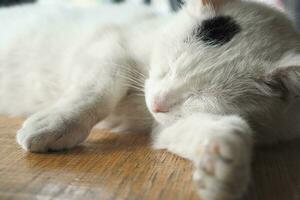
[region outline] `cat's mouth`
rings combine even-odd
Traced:
[[[175,122],[181,118],[181,115],[169,112],[167,113],[152,113],[153,116],[156,121],[161,124],[167,126],[174,123]]]

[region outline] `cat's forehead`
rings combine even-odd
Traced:
[[[268,7],[264,5],[251,2],[237,2],[225,5],[219,12],[208,12],[200,11],[200,15],[192,15],[189,13],[192,22],[190,28],[193,30],[188,30],[188,37],[201,42],[197,44],[202,44],[214,46],[220,46],[226,43],[231,41],[236,35],[242,32],[244,33],[244,37],[251,37],[251,34],[258,34],[262,33],[262,29],[264,30],[263,33],[267,33],[270,30],[266,30],[271,26],[280,25],[280,21],[285,21],[281,17],[285,18],[280,12]],[[267,35],[263,35],[261,36],[267,37]]]
[[[265,45],[264,43],[274,44],[274,37],[278,40],[283,39],[285,31],[290,30],[291,23],[285,15],[279,11],[261,4],[250,2],[235,2],[237,3],[227,5],[218,13],[210,15],[204,14],[195,19],[190,29],[186,34],[191,41],[200,48],[212,50],[216,53],[222,53],[222,51],[239,46],[247,46],[254,49],[261,46]]]
[[[208,18],[195,25],[191,34],[192,34],[191,39],[193,40],[200,41],[204,44],[210,46],[220,46],[231,41],[232,38],[241,31],[241,27],[237,21],[232,17],[228,15],[218,15],[220,16],[216,16]],[[189,42],[188,40],[185,42]]]
[[[210,14],[204,13],[196,17],[189,14],[181,13],[174,23],[164,36],[157,54],[156,71],[160,74],[172,73],[182,75],[194,72],[198,73],[204,68],[208,68],[212,69],[221,66],[227,66],[230,62],[231,67],[238,66],[241,59],[244,62],[251,63],[253,59],[258,61],[270,60],[272,61],[277,58],[273,56],[277,50],[271,47],[287,41],[285,31],[290,29],[290,22],[283,14],[270,8],[254,3],[242,3],[231,4],[218,13]],[[282,47],[286,44],[280,44]],[[263,49],[269,49],[265,52]]]

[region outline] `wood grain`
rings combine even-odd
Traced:
[[[22,200],[31,199],[46,200],[50,199],[85,200],[93,199],[110,200],[199,200],[191,180],[192,164],[187,161],[164,151],[154,151],[149,148],[149,138],[143,134],[117,135],[104,131],[94,130],[86,142],[78,147],[72,150],[47,154],[34,154],[25,152],[15,143],[15,132],[21,126],[22,119],[0,117],[0,199],[15,199]],[[293,143],[272,148],[259,149],[254,164],[253,176],[254,180],[249,193],[244,199],[251,200],[300,200],[300,142]]]

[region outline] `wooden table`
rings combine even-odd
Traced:
[[[0,117],[0,200],[8,199],[29,200],[48,200],[52,199],[81,200],[159,200],[200,200],[194,191],[194,186],[191,180],[192,164],[187,161],[164,151],[154,151],[149,148],[149,138],[143,134],[121,135],[110,134],[106,131],[94,130],[86,142],[75,149],[63,152],[46,154],[34,154],[23,151],[15,142],[15,132],[21,126],[22,119]],[[254,180],[249,193],[244,199],[251,200],[300,200],[300,142],[291,143],[270,148],[260,149],[255,159],[253,173]]]

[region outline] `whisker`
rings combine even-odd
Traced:
[[[134,67],[127,64],[120,64],[109,62],[107,62],[104,64],[113,65],[121,69],[118,72],[116,75],[124,80],[122,83],[122,85],[136,90],[138,91],[137,95],[142,96],[144,96],[144,86],[145,80],[146,78],[144,74],[136,69]]]
[[[137,87],[133,85],[125,84],[122,85],[125,86],[126,86],[137,90],[144,93],[144,90],[141,88]]]
[[[134,86],[139,88],[143,90],[144,88],[144,86],[140,84],[139,83],[134,81],[135,80],[128,80],[128,79],[124,81],[123,84],[126,84],[130,86]]]
[[[129,82],[138,85],[136,86],[141,86],[139,87],[144,88],[144,84],[143,84],[140,82],[136,80],[131,77],[127,77],[127,76],[120,75],[120,77],[125,79]]]

